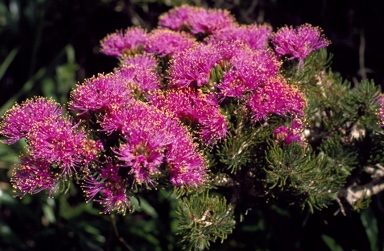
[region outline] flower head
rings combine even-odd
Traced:
[[[204,94],[200,91],[190,88],[185,88],[183,89],[170,90],[165,93],[156,93],[149,98],[152,104],[153,104],[160,109],[174,114],[174,116],[190,125],[197,124],[200,135],[204,143],[210,143],[223,138],[226,136],[227,128],[227,124],[225,119],[221,112],[216,98],[212,95],[208,95]]]
[[[120,57],[126,54],[134,54],[139,51],[146,39],[146,31],[141,28],[135,27],[133,28],[129,28],[124,31],[117,31],[114,33],[110,34],[104,38],[101,42],[101,52],[106,55]]]
[[[132,97],[132,89],[128,88],[134,76],[135,68],[130,66],[129,70],[130,74],[125,71],[125,79],[118,74],[113,74],[101,75],[88,79],[82,84],[78,84],[74,90],[70,94],[70,101],[69,106],[71,110],[79,111],[83,114],[89,111],[101,111],[111,109],[115,106],[120,106],[120,105],[128,102]]]
[[[169,81],[171,86],[174,87],[182,88],[190,86],[196,87],[200,87],[208,83],[210,77],[210,73],[216,63],[220,60],[221,56],[212,49],[215,49],[211,46],[202,44],[198,44],[198,45],[180,53],[175,55],[170,62],[169,73]]]
[[[160,89],[160,77],[155,68],[150,67],[146,67],[146,65],[137,64],[135,65],[124,65],[116,69],[114,75],[122,80],[121,83],[126,85],[125,87],[131,91],[129,92],[138,91],[144,93]],[[152,62],[147,62],[150,63]]]
[[[317,27],[313,27],[308,24],[304,24],[306,25],[302,25],[296,29],[286,26],[279,29],[276,33],[272,35],[272,42],[275,47],[276,53],[281,56],[284,55],[291,55],[290,59],[299,59],[300,65],[304,64],[303,63],[303,59],[307,57],[310,53],[314,51],[326,47],[331,43],[321,35],[322,30]]]
[[[129,174],[134,175],[135,181],[139,184],[154,184],[154,178],[160,174],[167,175],[174,174],[179,181],[185,185],[192,185],[199,184],[205,181],[206,177],[206,169],[205,162],[201,155],[199,154],[191,136],[186,128],[180,125],[178,121],[168,114],[158,109],[154,106],[138,101],[132,101],[129,104],[105,115],[100,125],[107,134],[116,132],[120,134],[124,142],[114,151],[122,166],[130,168]],[[183,172],[173,170],[180,168],[179,162],[183,164]],[[186,179],[177,176],[177,174],[183,175]],[[160,168],[160,166],[165,166],[166,170]],[[191,175],[197,178],[190,179]],[[180,150],[179,147],[183,147],[183,151]]]
[[[182,6],[174,8],[167,12],[160,15],[159,20],[159,26],[161,27],[165,27],[169,28],[173,30],[190,30],[189,24],[189,20],[191,16],[195,16],[193,15],[200,11],[201,11],[201,9],[194,7],[186,5],[182,5]]]
[[[147,69],[154,70],[156,70],[158,63],[153,54],[139,54],[137,55],[131,56],[127,56],[122,58],[122,65],[131,66]]]
[[[88,202],[89,201],[93,200],[100,203],[104,208],[103,213],[111,213],[112,211],[116,211],[119,213],[125,214],[127,209],[131,209],[131,203],[129,198],[126,192],[127,188],[127,180],[123,178],[118,174],[120,167],[115,164],[109,159],[98,168],[96,170],[98,178],[95,178],[92,173],[88,173],[86,178],[82,187]],[[99,195],[96,199],[94,198]]]
[[[35,97],[37,98],[30,99],[24,102],[20,105],[16,103],[11,109],[6,112],[0,125],[0,134],[4,136],[9,139],[1,141],[7,144],[12,144],[25,137],[34,125],[36,123],[47,121],[55,120],[64,114],[64,110],[53,100],[40,97]]]
[[[207,9],[183,5],[173,9],[159,17],[159,26],[169,28],[175,30],[184,30],[189,31],[193,34],[198,34],[200,33],[208,35],[213,33],[216,31],[229,26],[235,23],[234,19],[227,10]]]
[[[136,182],[141,185],[142,183],[154,185],[152,178],[155,175],[161,173],[159,169],[161,165],[164,161],[166,148],[170,141],[164,140],[164,134],[154,131],[150,132],[136,128],[136,130],[131,132],[130,136],[126,138],[127,143],[121,144],[115,152],[118,158],[122,162],[122,166],[130,167],[129,174],[133,174]]]
[[[17,166],[11,178],[11,182],[18,194],[18,196],[23,196],[28,193],[33,194],[40,192],[46,188],[51,196],[56,185],[59,180],[57,174],[52,172],[50,163],[43,160],[36,160],[26,157],[24,157],[21,164]]]
[[[280,64],[270,50],[255,50],[257,51],[239,47],[238,53],[232,57],[229,61],[232,67],[224,74],[221,84],[218,87],[224,96],[237,97],[241,97],[244,93],[253,91],[269,82],[270,79],[276,77],[280,68]]]
[[[101,143],[88,139],[87,134],[84,129],[75,127],[69,118],[59,118],[55,120],[47,120],[43,122],[35,123],[27,135],[29,145],[28,148],[28,153],[30,157],[37,160],[41,159],[52,165],[57,167],[58,171],[64,176],[72,174],[72,170],[76,171],[79,166],[87,166],[89,162],[95,160],[99,152],[103,150],[103,147]]]
[[[187,33],[179,32],[166,29],[156,29],[149,33],[148,38],[145,44],[145,52],[150,53],[156,54],[162,57],[169,55],[173,55],[180,52],[188,49],[194,46],[196,43],[195,39]]]
[[[189,24],[191,27],[191,34],[205,34],[209,35],[214,33],[222,29],[230,26],[235,24],[234,18],[227,10],[215,9],[209,9],[197,12],[196,15],[189,18]]]
[[[224,41],[228,42],[235,41],[239,41],[245,44],[254,50],[262,49],[266,49],[268,45],[268,40],[270,37],[273,28],[269,25],[260,25],[254,24],[252,25],[232,25],[219,30],[205,40],[209,43]]]
[[[306,105],[306,101],[302,93],[296,88],[294,86],[288,85],[284,79],[280,77],[276,77],[278,78],[273,79],[267,84],[264,87],[257,90],[251,95],[246,104],[250,109],[253,116],[254,120],[267,119],[268,116],[274,114],[284,116],[291,114],[300,117],[304,117],[304,109]]]

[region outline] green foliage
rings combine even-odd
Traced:
[[[267,156],[268,164],[266,182],[270,184],[270,189],[277,189],[291,196],[297,197],[291,203],[299,203],[300,207],[309,206],[310,210],[325,208],[331,201],[335,199],[337,190],[340,186],[343,180],[339,180],[336,176],[338,170],[334,166],[330,164],[326,156],[320,155],[315,155],[310,149],[304,149],[299,145],[293,144],[284,149],[276,146],[272,148]]]
[[[214,242],[220,238],[222,243],[230,233],[231,234],[235,226],[235,222],[233,214],[234,212],[232,206],[227,204],[225,197],[220,197],[216,195],[210,195],[206,192],[201,194],[194,194],[188,198],[184,198],[178,203],[177,211],[179,222],[179,233],[182,237],[181,243],[183,244],[185,249],[190,250],[204,250],[209,248],[210,242]]]

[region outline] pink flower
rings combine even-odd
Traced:
[[[173,87],[184,88],[189,86],[196,87],[200,87],[208,83],[210,79],[210,73],[213,68],[217,62],[222,58],[214,49],[214,47],[202,44],[198,44],[198,45],[180,53],[175,55],[170,62],[169,70],[169,78],[170,86]]]
[[[148,36],[148,38],[145,44],[145,52],[150,53],[156,54],[162,57],[169,55],[173,55],[180,52],[188,49],[194,46],[196,42],[194,38],[186,33],[179,32],[166,29],[154,29]]]
[[[84,166],[87,167],[88,163],[96,159],[98,153],[103,150],[101,143],[88,139],[87,134],[82,128],[77,128],[69,118],[59,118],[55,120],[48,120],[34,124],[27,136],[29,145],[28,148],[28,153],[31,158],[36,160],[41,159],[52,165],[56,166],[57,170],[64,176],[68,175],[72,175],[72,171],[77,171],[78,167]]]
[[[159,26],[169,28],[173,30],[182,30],[189,31],[193,34],[197,34],[201,33],[207,35],[214,33],[216,31],[229,26],[235,23],[234,19],[227,10],[207,9],[183,5],[173,9],[159,17]]]
[[[131,93],[135,91],[140,93],[146,95],[147,92],[154,91],[160,89],[160,77],[156,70],[156,69],[148,67],[145,65],[138,64],[134,65],[132,64],[128,66],[124,65],[116,69],[115,70],[114,74],[116,77],[121,79],[120,83],[125,85],[126,88],[130,90]],[[152,62],[147,62],[150,63]]]
[[[28,144],[28,157],[33,161],[37,161],[41,160],[48,164],[56,166],[57,172],[61,172],[64,175],[70,175],[75,168],[81,165],[85,166],[90,162],[95,160],[96,156],[102,149],[102,144],[89,139],[87,133],[82,129],[73,124],[71,119],[63,116],[63,112],[62,108],[51,100],[40,98],[36,98],[27,101],[20,105],[15,105],[12,109],[8,111],[2,123],[2,134],[10,138],[10,142],[14,143],[22,137],[26,137]]]
[[[47,189],[51,196],[58,181],[57,173],[52,172],[51,165],[47,162],[43,160],[34,160],[28,157],[24,157],[21,164],[16,168],[11,178],[11,182],[16,191],[18,196],[23,196],[28,193],[33,194],[38,193],[46,189]]]
[[[137,101],[132,101],[129,104],[105,115],[102,122],[100,124],[103,130],[109,135],[114,132],[120,134],[123,141],[115,152],[122,166],[128,168],[128,174],[134,175],[135,180],[138,184],[145,183],[154,184],[156,177],[160,174],[168,176],[171,174],[177,175],[169,177],[172,183],[172,177],[179,179],[178,186],[182,183],[185,185],[196,185],[206,180],[206,168],[204,159],[198,152],[191,136],[186,128],[180,125],[178,121],[173,118],[168,114],[151,105]],[[173,170],[181,168],[178,162],[182,163],[183,172]],[[162,165],[167,169],[159,169]],[[183,151],[176,148],[183,147]],[[183,175],[179,178],[177,174]],[[195,172],[193,176],[190,172]],[[196,178],[190,179],[191,176]]]
[[[94,171],[98,174],[94,174],[100,178],[95,178],[92,173],[88,173],[88,174],[82,187],[88,202],[89,201],[93,200],[100,203],[104,208],[103,213],[111,213],[112,211],[116,211],[119,213],[125,214],[127,209],[129,210],[131,207],[131,203],[126,191],[127,189],[127,180],[121,177],[118,173],[120,168],[109,159],[103,165]],[[95,198],[99,193],[99,195],[95,200]]]
[[[89,111],[104,111],[128,102],[132,97],[132,89],[128,88],[134,76],[135,68],[131,67],[126,71],[130,71],[130,75],[125,71],[125,78],[123,78],[117,74],[100,75],[86,80],[83,84],[77,85],[75,89],[70,94],[70,98],[69,109],[79,111],[83,114]]]
[[[167,12],[160,15],[159,20],[159,26],[161,27],[165,27],[169,28],[173,30],[190,30],[189,24],[189,20],[191,16],[192,16],[202,10],[198,9],[200,8],[193,7],[186,5],[182,5],[182,6],[174,8]]]
[[[230,69],[224,74],[221,84],[218,87],[224,96],[235,97],[242,97],[245,93],[253,91],[269,82],[270,79],[276,77],[280,68],[280,64],[272,53],[268,50],[255,50],[257,51],[239,47],[238,53],[232,57],[229,61],[231,65]]]
[[[302,119],[296,118],[291,122],[291,127],[281,126],[275,129],[274,133],[278,142],[282,141],[289,145],[293,142],[296,142],[300,144],[303,144],[304,140],[303,139],[303,132],[304,128]]]
[[[122,58],[122,64],[127,66],[131,66],[148,69],[153,70],[155,71],[158,64],[157,60],[155,58],[152,54],[140,54],[132,56],[127,56]]]
[[[192,126],[197,123],[197,127],[201,138],[207,144],[214,142],[225,137],[227,130],[227,124],[225,119],[221,112],[216,98],[212,95],[208,95],[204,94],[200,91],[189,88],[185,88],[183,89],[170,90],[165,93],[156,93],[149,98],[152,104],[153,104],[160,109],[175,114],[173,115],[193,128],[196,126]]]
[[[219,30],[205,40],[209,43],[224,41],[228,42],[237,41],[241,42],[245,44],[250,48],[254,50],[262,49],[266,49],[268,45],[268,40],[270,37],[273,28],[269,25],[260,25],[255,24],[251,25],[232,25]]]
[[[246,104],[250,109],[253,115],[253,119],[257,121],[263,119],[267,119],[268,116],[274,114],[282,116],[293,115],[300,117],[304,117],[304,109],[306,105],[306,101],[303,94],[296,88],[294,86],[288,85],[284,79],[280,77],[273,79],[267,84],[264,87],[257,90],[251,95]]]
[[[190,16],[189,20],[189,24],[191,28],[191,34],[205,34],[209,35],[214,33],[217,31],[235,24],[235,21],[233,17],[227,10],[215,9],[209,9],[200,11],[194,16]]]
[[[2,141],[3,143],[8,144],[12,144],[25,137],[34,125],[36,123],[53,120],[56,119],[64,114],[64,110],[53,100],[40,97],[35,97],[37,98],[30,99],[24,102],[20,105],[16,104],[10,109],[6,112],[0,125],[0,134],[8,138],[8,139]]]
[[[291,55],[290,60],[295,59],[295,58],[299,59],[299,65],[303,65],[303,59],[307,57],[310,53],[314,51],[328,46],[331,43],[321,35],[322,30],[317,27],[313,27],[308,24],[304,24],[296,29],[286,26],[279,29],[276,33],[272,35],[272,42],[275,47],[276,53],[281,56],[286,55]]]
[[[110,34],[104,38],[101,42],[101,52],[106,55],[114,56],[119,57],[123,56],[125,54],[134,54],[139,51],[146,39],[146,31],[141,28],[133,27],[134,28],[129,28],[124,31],[117,31],[114,33]]]
[[[164,161],[166,148],[170,141],[164,140],[164,134],[156,131],[147,132],[138,128],[136,130],[131,132],[131,136],[127,137],[126,138],[127,143],[121,144],[115,152],[118,158],[123,163],[120,165],[130,167],[129,174],[133,174],[135,177],[135,181],[139,184],[153,184],[152,177],[157,174],[161,174],[159,168]]]

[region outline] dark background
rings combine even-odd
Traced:
[[[142,0],[128,1],[106,0],[0,0],[0,104],[2,112],[15,102],[36,95],[51,95],[63,101],[74,84],[99,73],[111,71],[117,64],[117,59],[99,54],[99,41],[109,33],[135,25],[143,26],[149,30],[157,25],[157,17],[175,4],[183,2],[210,7],[227,8],[240,23],[269,22],[275,29],[285,25],[297,25],[308,23],[322,28],[326,36],[332,43],[327,50],[333,54],[332,69],[354,85],[362,80],[371,79],[378,85],[384,86],[384,1],[353,1],[339,0],[305,1],[301,0],[205,1],[160,1]],[[46,247],[55,250],[130,250],[120,241],[109,216],[99,216],[98,211],[91,208],[75,190],[54,200],[47,199],[46,194],[14,200],[10,195],[9,179],[10,165],[17,161],[17,153],[9,157],[12,150],[18,151],[17,147],[0,151],[0,250],[41,250]],[[380,196],[376,196],[371,208],[361,213],[349,212],[347,216],[336,215],[338,204],[312,215],[285,208],[271,207],[250,211],[245,223],[240,223],[231,237],[222,245],[213,245],[212,250],[326,250],[333,245],[332,251],[342,247],[346,250],[370,250],[372,246],[370,242],[376,238],[378,248],[383,249],[383,213]],[[118,218],[117,230],[135,250],[177,250],[173,244],[175,239],[171,212],[173,205],[165,202],[166,194],[156,200],[157,215],[153,213],[150,206],[141,212]],[[149,192],[148,200],[158,195]],[[326,246],[325,236],[330,237]]]

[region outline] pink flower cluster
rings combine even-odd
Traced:
[[[162,110],[170,112],[176,117],[188,125],[193,127],[196,123],[200,127],[196,128],[201,138],[205,143],[209,144],[218,140],[226,137],[227,128],[227,124],[223,115],[221,114],[217,100],[213,95],[207,95],[198,90],[190,88],[185,88],[181,89],[173,89],[166,92],[160,92],[156,93],[150,97],[151,103]]]
[[[331,43],[321,35],[321,29],[317,27],[313,27],[308,24],[304,24],[296,29],[286,26],[279,29],[276,33],[272,35],[272,42],[275,47],[276,52],[279,56],[288,55],[292,56],[288,59],[299,59],[300,65],[298,66],[302,67],[303,59],[307,57],[310,53],[314,51],[328,46]]]
[[[135,196],[135,187],[156,188],[161,184],[192,187],[207,183],[207,162],[200,149],[219,145],[230,133],[228,110],[231,104],[236,104],[238,109],[255,122],[266,121],[273,115],[292,119],[291,127],[282,126],[275,129],[275,137],[284,143],[301,142],[306,101],[304,94],[293,84],[289,84],[281,74],[281,56],[288,54],[302,62],[308,54],[329,44],[320,34],[320,29],[305,25],[296,29],[285,27],[273,34],[271,25],[239,25],[227,11],[194,7],[183,5],[160,16],[159,27],[148,32],[140,28],[134,27],[108,35],[101,42],[101,53],[119,58],[120,64],[113,72],[92,77],[77,85],[70,94],[69,110],[76,114],[76,120],[66,115],[64,109],[50,99],[35,98],[15,106],[6,113],[0,125],[0,134],[5,137],[4,143],[12,144],[21,139],[26,138],[28,150],[21,165],[17,168],[11,181],[21,195],[48,190],[51,195],[59,181],[75,177],[83,177],[83,191],[88,201],[94,200],[103,204],[105,213],[116,211],[124,213],[131,208],[131,196]],[[275,48],[268,47],[271,40]],[[82,175],[74,175],[80,171]]]
[[[283,142],[288,145],[294,142],[301,144],[303,144],[304,141],[303,136],[303,130],[304,128],[303,121],[297,118],[295,118],[292,122],[290,127],[282,126],[275,128],[274,132],[276,139],[277,142]]]
[[[173,9],[159,17],[159,26],[168,28],[174,30],[184,30],[189,31],[193,34],[213,34],[214,32],[226,27],[230,26],[236,23],[234,19],[227,10],[209,9],[205,9],[197,7],[192,7],[187,5],[183,5]]]
[[[8,138],[3,143],[12,144],[24,137],[28,143],[27,154],[23,159],[23,163],[16,169],[12,179],[14,187],[23,195],[27,193],[35,193],[47,188],[52,193],[56,184],[61,180],[65,180],[73,174],[81,169],[87,169],[89,164],[96,159],[99,152],[103,150],[103,146],[100,142],[89,138],[88,134],[83,128],[76,124],[68,117],[64,117],[64,110],[56,103],[50,99],[40,98],[35,98],[26,101],[20,105],[16,105],[5,114],[3,120],[0,125],[0,133]]]

